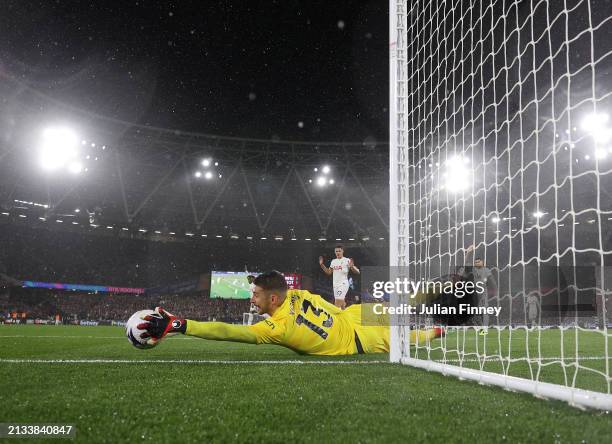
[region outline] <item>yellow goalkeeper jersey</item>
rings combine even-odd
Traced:
[[[300,353],[319,355],[339,355],[354,354],[360,351],[366,353],[385,352],[389,350],[389,326],[361,326],[361,306],[355,304],[344,311],[326,301],[320,296],[313,294],[305,290],[289,290],[286,299],[270,318],[248,327],[255,335],[258,344],[278,344],[292,349]],[[356,335],[359,339],[360,347],[357,346]]]

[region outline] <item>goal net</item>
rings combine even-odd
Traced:
[[[390,360],[543,397],[564,400],[575,406],[611,409],[612,245],[612,6],[595,0],[476,0],[416,1],[390,0],[390,265],[398,267],[394,273],[414,281],[468,280],[484,282],[484,291],[476,295],[472,306],[499,309],[499,313],[449,317],[417,312],[393,317]],[[409,341],[410,332],[440,323],[448,325],[445,336],[416,344]],[[405,296],[392,296],[392,305],[404,302]]]

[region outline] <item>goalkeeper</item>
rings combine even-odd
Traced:
[[[360,305],[355,305],[343,310],[327,302],[319,296],[304,290],[288,290],[284,276],[280,272],[270,271],[259,275],[255,280],[251,302],[256,306],[260,315],[269,314],[269,318],[250,326],[236,325],[219,322],[201,322],[177,318],[160,307],[155,308],[156,314],[143,317],[143,322],[137,327],[147,331],[141,335],[150,343],[155,344],[167,335],[180,333],[205,339],[240,342],[254,344],[277,344],[291,349],[299,353],[317,355],[347,355],[361,353],[377,353],[389,351],[389,325],[387,317],[381,317],[376,325],[362,325],[362,309]],[[441,333],[441,329],[432,329],[427,331],[420,331],[419,336],[413,335],[412,340],[420,342],[438,337]]]

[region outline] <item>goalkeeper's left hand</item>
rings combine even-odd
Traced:
[[[155,307],[155,313],[142,317],[143,322],[136,327],[147,331],[140,336],[144,338],[150,338],[146,341],[150,344],[153,345],[162,340],[164,337],[174,335],[180,333],[185,333],[186,329],[186,321],[183,319],[179,319],[172,314],[166,311],[161,307]]]

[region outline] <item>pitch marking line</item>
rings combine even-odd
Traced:
[[[5,338],[47,338],[60,339],[64,338],[71,339],[125,339],[125,336],[89,336],[67,335],[0,335],[0,339]],[[185,336],[180,336],[178,337],[173,337],[172,340],[179,339],[194,339],[196,338]]]
[[[117,363],[124,364],[209,364],[270,364],[293,365],[360,365],[383,364],[389,363],[389,361],[330,361],[314,360],[310,361],[298,360],[204,360],[165,360],[161,359],[157,360],[153,359],[145,360],[111,359],[0,359],[0,363],[15,364],[27,364],[29,363],[40,364],[113,364]]]
[[[317,360],[220,360],[183,360],[179,359],[175,360],[159,359],[136,359],[132,360],[126,359],[20,359],[0,358],[0,364],[77,364],[112,364],[116,363],[123,364],[154,364],[158,363],[167,364],[201,364],[199,365],[216,364],[244,364],[301,365],[358,365],[389,364],[388,360],[356,361],[351,361],[341,360],[337,361]],[[605,360],[605,357],[596,357],[590,356],[578,358],[581,360]],[[550,357],[548,358],[541,358],[542,361],[562,360],[560,357]],[[445,361],[433,361],[436,362],[459,363],[459,360],[447,360]],[[480,362],[475,359],[465,360],[464,358],[463,362]],[[486,362],[490,362],[495,361],[492,359]]]

